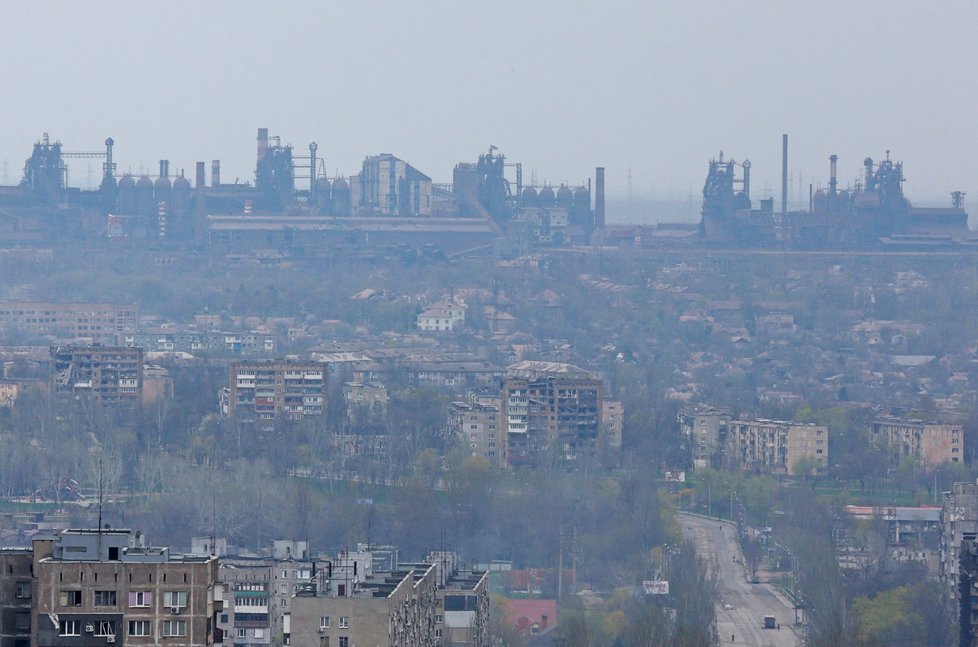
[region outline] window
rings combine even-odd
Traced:
[[[186,591],[165,591],[163,594],[163,603],[164,607],[187,607],[187,595]]]
[[[229,615],[227,614],[221,614],[220,619],[220,623],[225,624],[229,623]]]
[[[443,623],[443,616],[441,615],[435,615],[435,622],[438,623]]]
[[[167,620],[163,622],[163,637],[174,636],[186,636],[186,621],[182,620]]]
[[[150,620],[130,620],[128,623],[128,636],[152,636],[152,628]]]
[[[97,623],[95,635],[101,637],[110,636],[114,636],[116,632],[115,629],[115,621],[104,621],[104,620]]]
[[[148,607],[152,606],[152,591],[129,591],[129,607]]]
[[[62,590],[60,593],[59,600],[60,606],[81,606],[82,601],[81,596],[81,590]]]
[[[31,582],[16,582],[16,591],[15,596],[19,599],[29,599],[31,596]]]
[[[257,628],[255,629],[254,630],[254,637],[257,638],[263,638],[263,629],[261,628]]]
[[[94,596],[94,606],[115,606],[117,603],[117,592],[113,590],[96,590]]]
[[[342,629],[349,628],[349,616],[340,616],[339,618],[338,627]]]
[[[59,635],[64,636],[79,636],[81,635],[80,631],[81,627],[79,620],[72,619],[72,620],[65,619],[60,621],[59,626]]]
[[[328,616],[322,616],[320,619],[320,627],[323,628],[329,628],[330,626],[330,617]]]
[[[345,636],[341,636],[340,638],[339,636],[339,647],[349,647],[349,638]]]
[[[247,636],[247,629],[243,628],[237,628],[236,631],[236,637],[241,638],[246,638]]]

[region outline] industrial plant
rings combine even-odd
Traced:
[[[577,185],[535,186],[523,182],[522,164],[508,161],[493,145],[474,162],[457,163],[450,183],[440,184],[407,162],[389,153],[366,156],[357,174],[329,177],[315,141],[302,154],[263,127],[258,129],[254,183],[222,183],[220,159],[211,161],[209,184],[206,162],[197,161],[192,183],[182,169],[172,174],[169,160],[161,159],[158,175],[120,173],[113,155],[114,139],[106,138],[104,151],[73,152],[44,134],[25,163],[23,177],[18,185],[0,187],[0,240],[23,244],[55,239],[85,240],[110,239],[122,244],[189,242],[225,253],[270,248],[285,252],[315,254],[338,244],[428,244],[448,249],[489,247],[507,240],[504,248],[519,252],[533,244],[560,245],[589,243],[593,232],[604,227],[603,168],[596,169],[593,201],[591,179]],[[69,185],[68,160],[75,158],[102,159],[102,180],[97,190],[83,190]]]
[[[316,142],[301,152],[259,127],[253,182],[222,182],[220,160],[211,160],[209,183],[206,162],[196,161],[192,182],[182,169],[171,173],[170,160],[160,159],[158,175],[119,173],[113,153],[114,139],[106,138],[103,151],[70,151],[46,134],[34,145],[18,185],[0,186],[0,241],[13,245],[55,241],[108,241],[116,246],[187,245],[221,254],[265,253],[318,256],[343,247],[426,247],[450,254],[489,249],[499,257],[517,257],[538,248],[624,243],[629,235],[606,230],[604,167],[595,168],[594,177],[576,184],[526,184],[521,162],[512,162],[493,145],[473,162],[456,163],[449,183],[441,183],[390,152],[366,156],[356,174],[330,176]],[[965,249],[976,245],[968,228],[963,192],[953,191],[949,208],[915,208],[903,193],[903,164],[886,154],[882,160],[864,159],[858,180],[842,185],[837,175],[838,157],[831,154],[826,185],[810,186],[808,210],[787,210],[787,135],[783,135],[782,208],[776,211],[773,197],[763,198],[756,207],[751,195],[751,162],[720,157],[710,161],[704,188],[699,235],[667,239],[669,245],[742,248],[809,249]],[[68,161],[75,158],[102,159],[102,180],[97,189],[85,190],[70,185]],[[662,244],[654,234],[628,242],[641,246]]]
[[[783,135],[782,196],[780,212],[774,210],[774,198],[760,199],[758,209],[753,206],[750,181],[751,163],[747,159],[741,163],[722,157],[711,160],[703,191],[704,196],[700,228],[701,240],[711,244],[737,247],[809,249],[927,249],[974,245],[978,240],[972,239],[967,215],[963,208],[964,192],[952,191],[950,207],[943,208],[913,207],[903,192],[904,175],[902,162],[891,161],[889,150],[880,162],[867,157],[862,163],[861,178],[848,186],[840,187],[837,171],[838,156],[830,155],[827,187],[810,187],[809,207],[807,211],[789,211],[787,207],[787,135]]]

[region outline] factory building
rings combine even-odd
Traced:
[[[831,154],[827,187],[812,190],[807,211],[787,211],[787,134],[783,147],[782,204],[780,212],[775,212],[773,198],[762,199],[758,210],[753,207],[750,190],[750,161],[739,163],[720,154],[718,159],[710,161],[704,188],[700,232],[702,239],[712,244],[745,247],[774,247],[803,249],[892,248],[931,248],[971,244],[962,192],[952,192],[951,206],[946,208],[914,208],[903,192],[904,175],[902,162],[891,161],[888,153],[884,160],[876,162],[871,158],[864,159],[859,179],[844,187],[840,186],[837,170],[839,157]]]
[[[431,214],[432,188],[431,178],[422,173],[406,162],[390,154],[382,154],[368,157],[364,160],[359,178],[359,210],[361,215],[412,216],[427,216]]]

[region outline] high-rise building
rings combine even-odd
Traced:
[[[510,465],[544,459],[575,460],[584,452],[594,451],[602,431],[601,419],[603,394],[602,382],[583,369],[569,364],[549,362],[525,361],[509,367],[509,372],[503,383],[502,402],[503,411],[502,420],[507,461]]]
[[[139,324],[138,308],[134,305],[95,303],[62,303],[1,301],[0,306],[0,330],[9,333],[21,333],[31,336],[55,337],[61,339],[89,339],[94,342],[114,343],[119,333],[135,333]]]
[[[320,362],[297,362],[278,360],[274,361],[234,362],[230,367],[228,414],[238,422],[266,422],[281,418],[295,420],[310,416],[318,416],[325,413],[327,404],[327,365]]]
[[[57,394],[92,397],[96,401],[103,404],[137,404],[143,400],[143,350],[139,348],[113,347],[94,345],[82,346],[54,347],[50,348],[53,392]]]

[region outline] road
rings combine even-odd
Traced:
[[[736,537],[736,527],[731,523],[680,513],[679,518],[685,536],[694,540],[697,550],[702,558],[717,565],[720,597],[717,609],[717,630],[721,645],[748,645],[752,647],[794,647],[803,645],[801,635],[794,630],[794,609],[790,601],[772,585],[766,583],[752,584],[747,581],[742,555]],[[764,615],[774,615],[781,629],[763,629]]]

